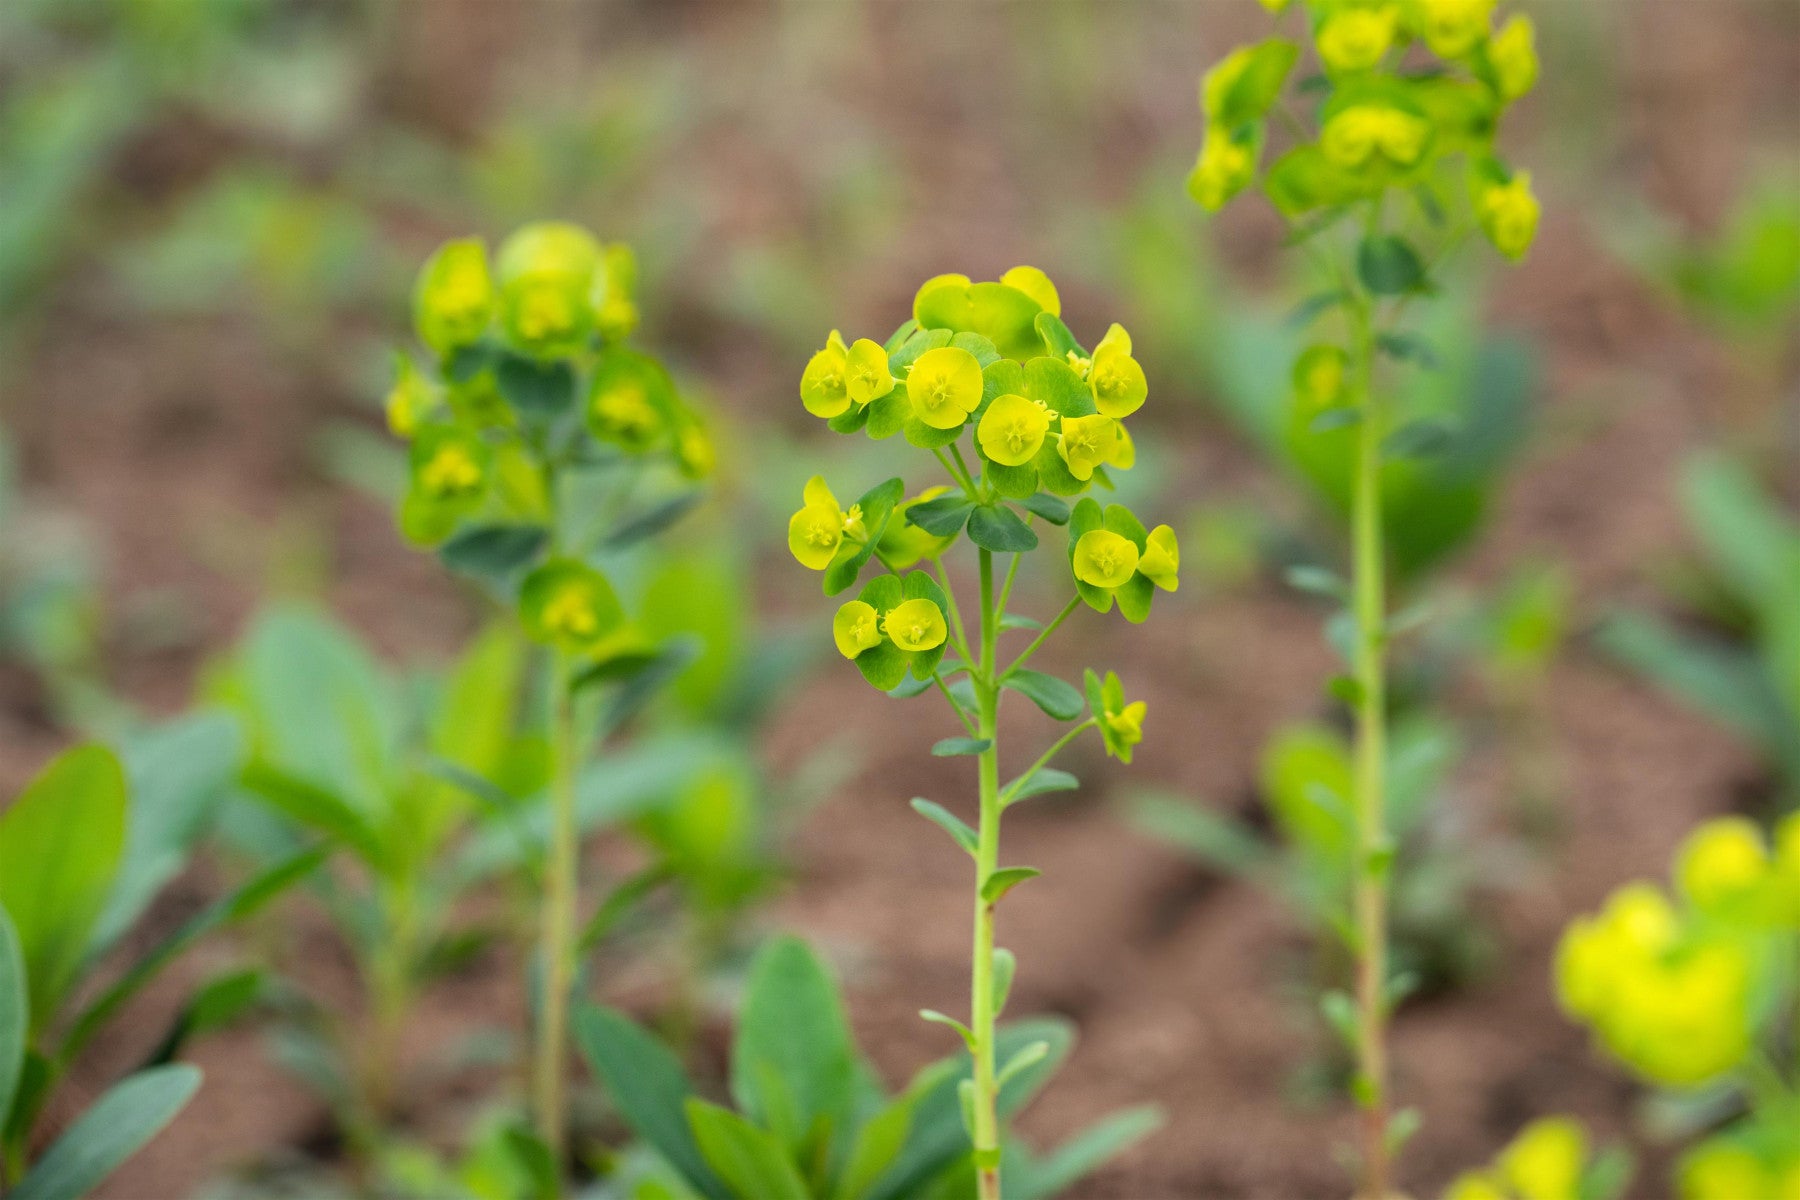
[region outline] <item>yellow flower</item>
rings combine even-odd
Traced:
[[[983,452],[989,460],[1002,465],[1016,467],[1031,462],[1041,447],[1050,425],[1050,415],[1044,407],[1020,395],[1008,394],[998,397],[991,403],[978,426],[977,437]]]
[[[1677,852],[1675,873],[1682,892],[1702,912],[1720,912],[1755,896],[1769,874],[1768,850],[1761,832],[1751,821],[1737,816],[1706,822],[1692,832]]]
[[[1177,538],[1172,528],[1167,524],[1157,526],[1148,533],[1146,548],[1139,557],[1137,570],[1151,580],[1154,585],[1164,590],[1174,592],[1178,586],[1179,550]]]
[[[1498,251],[1506,257],[1515,261],[1523,258],[1534,240],[1540,215],[1540,206],[1530,187],[1530,172],[1518,171],[1509,182],[1491,184],[1481,191],[1477,203],[1477,216],[1483,231]]]
[[[484,244],[477,238],[446,242],[421,269],[414,296],[415,323],[422,340],[441,354],[478,341],[492,321],[495,307],[495,289]]]
[[[1515,14],[1491,39],[1488,46],[1488,60],[1491,65],[1497,90],[1503,100],[1510,102],[1527,94],[1535,84],[1539,73],[1539,61],[1535,45],[1535,26],[1529,15]]]
[[[625,614],[606,576],[584,563],[571,559],[549,561],[532,572],[526,579],[520,590],[520,616],[528,634],[535,639],[573,652],[591,652],[623,627]]]
[[[1104,416],[1120,419],[1130,415],[1143,405],[1147,396],[1147,382],[1142,368],[1131,355],[1131,340],[1121,325],[1113,324],[1095,350],[1089,375],[1089,384],[1096,406]]]
[[[1312,414],[1337,405],[1344,397],[1348,363],[1347,354],[1337,346],[1317,345],[1309,348],[1300,355],[1293,370],[1293,381],[1302,412]]]
[[[925,352],[913,363],[907,378],[907,392],[914,412],[923,423],[938,429],[953,429],[961,425],[980,404],[983,394],[984,380],[980,364],[973,354],[959,347],[947,346]]]
[[[1108,461],[1108,465],[1115,466],[1126,471],[1135,465],[1135,445],[1128,430],[1121,422],[1116,427],[1116,439],[1114,451]]]
[[[889,393],[896,383],[890,372],[888,354],[882,346],[870,339],[858,339],[850,348],[846,362],[848,395],[857,405],[865,405]]]
[[[880,618],[874,607],[860,600],[853,600],[841,606],[833,619],[833,636],[839,652],[847,659],[853,660],[861,653],[879,644],[881,640]]]
[[[689,479],[702,479],[712,474],[716,466],[717,456],[713,441],[700,426],[690,423],[681,428],[675,439],[675,456],[679,471]]]
[[[1061,420],[1061,435],[1057,443],[1057,452],[1075,478],[1084,481],[1091,478],[1095,468],[1112,460],[1117,451],[1118,427],[1114,419],[1102,414],[1082,417],[1066,417]]]
[[[660,415],[651,403],[642,383],[635,378],[621,377],[612,380],[595,391],[590,404],[590,425],[597,437],[617,443],[631,449],[642,449],[654,441],[662,426]]]
[[[1046,312],[1059,316],[1061,311],[1059,294],[1054,284],[1042,270],[1031,266],[1022,265],[1013,267],[1000,276],[999,282],[1026,294]]]
[[[1768,1175],[1759,1159],[1746,1148],[1715,1138],[1683,1156],[1678,1169],[1681,1200],[1736,1200],[1774,1195]]]
[[[1446,59],[1460,58],[1470,52],[1487,33],[1495,0],[1414,0],[1415,13],[1413,23],[1417,32],[1434,54]]]
[[[1386,5],[1379,7],[1359,7],[1342,9],[1325,21],[1318,34],[1317,45],[1321,60],[1330,72],[1354,72],[1367,70],[1377,65],[1391,48],[1397,30],[1399,13],[1394,6]]]
[[[1588,1149],[1586,1135],[1580,1124],[1568,1117],[1550,1117],[1534,1121],[1518,1134],[1497,1160],[1498,1170],[1522,1200],[1577,1200]]]
[[[431,384],[418,369],[411,357],[405,354],[395,354],[396,378],[387,398],[386,413],[389,428],[396,436],[404,439],[412,437],[419,427],[421,420],[437,406],[438,397]]]
[[[947,636],[947,629],[943,613],[936,603],[927,598],[916,598],[903,602],[889,611],[882,622],[884,631],[897,647],[906,652],[928,651],[943,644]]]
[[[1430,125],[1422,118],[1387,105],[1358,103],[1330,117],[1321,132],[1320,149],[1329,162],[1343,169],[1354,170],[1368,166],[1377,154],[1399,167],[1410,167],[1418,162],[1430,133]]]
[[[1095,587],[1106,589],[1117,588],[1129,581],[1138,568],[1140,556],[1137,546],[1129,538],[1101,528],[1084,534],[1076,543],[1073,562],[1074,573],[1078,579]]]
[[[467,493],[478,489],[483,479],[482,469],[468,449],[460,444],[449,443],[440,447],[421,469],[421,482],[429,493],[438,497],[448,497]]]
[[[845,514],[822,477],[815,476],[804,486],[804,506],[790,518],[788,544],[796,560],[809,569],[822,571],[829,565],[846,536],[859,537],[865,535],[858,505]]]
[[[1129,764],[1132,760],[1134,747],[1142,742],[1142,724],[1147,711],[1146,702],[1125,703],[1122,684],[1116,672],[1108,672],[1103,681],[1091,670],[1085,673],[1086,697],[1102,737],[1107,755]]]
[[[826,346],[812,357],[803,373],[800,388],[801,401],[809,413],[828,420],[846,411],[851,403],[848,388],[849,353],[838,331],[834,330],[829,335]]]
[[[1241,142],[1230,131],[1218,126],[1208,125],[1199,157],[1187,180],[1189,195],[1208,212],[1216,212],[1253,181],[1256,170],[1255,141]]]

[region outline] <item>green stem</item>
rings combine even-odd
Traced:
[[[941,557],[931,560],[948,603],[951,629],[954,647],[973,672],[977,664],[970,652],[966,630],[950,579],[949,573]]]
[[[973,1145],[980,1200],[1001,1200],[1000,1141],[997,1104],[994,966],[994,903],[981,895],[985,882],[998,868],[1000,810],[998,780],[997,717],[1000,690],[994,673],[998,618],[994,608],[992,552],[979,550],[981,617],[981,662],[974,675],[979,711],[977,736],[990,743],[979,756],[979,815],[973,937],[971,1028],[973,1035]]]
[[[1358,431],[1352,508],[1354,613],[1357,633],[1354,668],[1357,685],[1355,768],[1356,861],[1354,865],[1354,919],[1357,932],[1358,1098],[1363,1107],[1363,1200],[1385,1200],[1390,1195],[1391,1171],[1387,1141],[1388,1119],[1386,1021],[1388,835],[1385,826],[1386,735],[1385,576],[1380,483],[1382,415],[1373,386],[1374,333],[1367,300],[1356,304],[1353,315],[1353,356],[1364,407]]]
[[[572,986],[577,894],[576,874],[578,843],[574,801],[575,743],[570,701],[568,664],[559,652],[552,659],[550,670],[549,715],[552,758],[550,839],[541,912],[540,958],[542,986],[533,1079],[534,1110],[539,1134],[560,1171],[566,1144],[564,1069],[569,996]]]
[[[963,726],[972,738],[978,735],[978,726],[972,722],[962,706],[950,692],[941,673],[934,671],[932,677],[933,682],[949,704]]]
[[[963,490],[970,500],[979,501],[979,492],[966,468],[962,463],[959,455],[957,461],[953,463],[951,459],[944,454],[941,448],[934,448],[933,452],[941,464]]]
[[[1024,666],[1042,645],[1076,609],[1081,602],[1079,594],[1072,598],[1052,621],[1042,629],[1036,637],[1006,670],[997,683],[1009,677]]]
[[[996,606],[997,617],[1003,618],[1006,614],[1016,578],[1023,558],[1023,553],[1014,553],[1002,586],[999,599]],[[1025,519],[1026,528],[1031,529],[1035,514],[1027,513]]]
[[[951,453],[957,465],[961,471],[961,475],[972,497],[979,503],[982,499],[980,489],[976,487],[973,474],[970,470],[963,456],[958,442],[951,442],[949,448]]]

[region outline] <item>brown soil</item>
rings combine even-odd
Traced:
[[[1021,259],[1052,269],[1072,205],[1053,195],[1071,169],[1088,203],[1123,204],[1148,165],[1199,137],[1190,94],[1199,68],[1261,24],[1243,3],[1131,5],[1129,19],[1033,23],[1034,7],[878,6],[873,24],[888,40],[860,77],[777,35],[777,23],[728,6],[640,6],[615,13],[616,46],[568,14],[499,22],[500,5],[399,5],[398,64],[374,95],[400,115],[465,130],[472,95],[539,65],[560,80],[585,45],[605,62],[678,43],[702,87],[681,139],[653,166],[696,194],[694,244],[736,248],[799,238],[846,328],[891,323],[917,277],[953,267],[991,273]],[[1245,592],[1164,599],[1145,628],[1083,614],[1057,666],[1113,665],[1150,705],[1149,738],[1128,770],[1085,748],[1068,765],[1090,783],[1073,801],[1038,800],[1009,813],[1004,858],[1044,870],[1001,909],[1000,937],[1021,962],[1011,1013],[1062,1012],[1082,1031],[1072,1062],[1022,1123],[1032,1139],[1058,1139],[1113,1108],[1152,1100],[1168,1115],[1165,1129],[1077,1191],[1082,1198],[1307,1200],[1348,1190],[1332,1149],[1351,1135],[1345,1106],[1293,1104],[1292,1081],[1324,1044],[1294,981],[1304,942],[1292,916],[1262,891],[1205,872],[1127,829],[1110,801],[1130,785],[1155,783],[1249,813],[1257,749],[1279,723],[1320,711],[1319,684],[1333,670],[1313,610],[1269,584]],[[346,409],[245,317],[153,325],[119,314],[86,269],[63,285],[7,407],[34,495],[84,516],[103,540],[112,615],[152,588],[179,596],[192,636],[149,651],[122,639],[106,657],[111,682],[154,712],[179,709],[205,656],[228,644],[269,581],[314,577],[292,534],[311,537],[332,606],[395,656],[443,653],[473,624],[470,601],[393,534],[388,513],[320,479],[307,441],[321,416]],[[1508,488],[1492,531],[1455,574],[1479,585],[1528,555],[1550,552],[1573,566],[1585,614],[1642,591],[1644,564],[1681,541],[1667,480],[1685,452],[1716,431],[1734,375],[1720,350],[1664,310],[1601,247],[1601,195],[1633,188],[1702,223],[1717,216],[1754,145],[1794,149],[1800,37],[1790,8],[1747,2],[1601,4],[1593,21],[1616,43],[1617,128],[1600,131],[1598,162],[1545,158],[1549,216],[1538,253],[1500,286],[1495,319],[1539,338],[1550,370],[1539,447]],[[1405,1161],[1403,1184],[1421,1197],[1490,1154],[1532,1115],[1572,1111],[1607,1136],[1630,1137],[1635,1093],[1553,1008],[1548,961],[1560,928],[1624,879],[1662,874],[1670,850],[1693,821],[1731,807],[1755,766],[1741,747],[1574,645],[1555,670],[1551,718],[1568,771],[1561,842],[1521,885],[1483,903],[1504,938],[1503,967],[1474,988],[1405,1007],[1394,1027],[1396,1098],[1427,1118]],[[775,768],[797,761],[824,729],[856,738],[860,772],[808,821],[792,848],[793,880],[762,921],[814,938],[847,973],[858,1034],[892,1080],[948,1048],[916,1010],[965,1005],[969,877],[964,859],[905,803],[918,794],[967,810],[971,770],[925,753],[949,722],[925,700],[902,709],[828,666],[769,732],[767,756]],[[209,1082],[193,1106],[105,1192],[113,1200],[173,1200],[215,1175],[320,1139],[323,1114],[239,1029],[195,1048]],[[651,334],[707,377],[735,420],[802,427],[789,403],[797,349],[747,326],[694,258],[664,261],[673,317]],[[884,138],[904,173],[900,217],[873,245],[838,246],[821,234],[819,138],[836,153],[863,136]],[[1189,408],[1164,426],[1184,483],[1160,507],[1171,518],[1193,499],[1282,492],[1240,445]],[[416,1050],[516,1016],[515,965],[496,956],[432,996],[411,1033]],[[0,783],[18,784],[62,741],[29,678],[0,674]],[[182,984],[173,978],[148,996],[77,1080],[87,1093],[163,1028]],[[1506,763],[1484,745],[1458,780],[1479,821],[1499,822]],[[766,572],[769,609],[825,619],[810,584],[777,567]],[[1266,272],[1270,230],[1253,216],[1224,225],[1234,263]],[[1556,145],[1559,88],[1549,70],[1517,157]],[[1067,148],[1050,148],[1059,87],[1092,89]],[[177,920],[218,882],[200,871],[157,908],[157,922]],[[1069,290],[1084,327],[1109,312],[1104,287],[1077,279]],[[467,1095],[414,1096],[421,1125],[440,1128]],[[346,995],[342,961],[321,943],[313,987]],[[1041,37],[1046,51],[984,74],[996,46]],[[1033,745],[1045,730],[1035,714],[1008,712],[1011,745]],[[481,74],[486,46],[503,47],[506,69]],[[620,201],[628,213],[654,209],[648,193]],[[1664,1193],[1653,1170],[1632,1195]],[[475,71],[482,88],[449,87]]]

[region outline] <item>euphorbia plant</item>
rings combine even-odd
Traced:
[[[1407,310],[1434,291],[1432,273],[1476,229],[1511,260],[1524,256],[1534,238],[1540,210],[1527,173],[1513,171],[1496,156],[1494,142],[1500,117],[1534,85],[1538,69],[1530,18],[1517,15],[1493,29],[1494,0],[1303,0],[1296,8],[1320,69],[1294,86],[1299,112],[1282,95],[1302,52],[1302,42],[1278,35],[1235,51],[1207,73],[1201,88],[1207,138],[1188,184],[1195,201],[1214,211],[1259,180],[1259,164],[1271,137],[1292,141],[1260,175],[1261,188],[1317,271],[1322,292],[1301,311],[1308,323],[1335,316],[1336,333],[1302,351],[1292,378],[1320,453],[1343,459],[1350,475],[1351,583],[1344,591],[1350,612],[1353,673],[1332,689],[1356,711],[1352,945],[1357,961],[1354,1095],[1363,1109],[1361,1195],[1383,1200],[1393,1191],[1390,1158],[1406,1127],[1390,1123],[1386,1022],[1393,1003],[1387,948],[1387,887],[1394,851],[1386,817],[1388,573],[1383,502],[1407,491],[1418,464],[1446,443],[1441,424],[1410,420],[1390,402],[1389,369],[1432,361],[1431,348],[1404,327]],[[1288,0],[1262,0],[1277,14],[1290,8]]]
[[[699,420],[659,361],[625,344],[637,323],[634,264],[626,246],[601,244],[582,228],[563,223],[539,223],[515,231],[491,257],[478,239],[448,242],[422,269],[415,296],[416,331],[433,355],[428,367],[403,354],[388,409],[391,428],[410,441],[410,488],[401,505],[400,522],[409,538],[436,547],[447,564],[481,580],[546,654],[543,695],[550,746],[549,833],[543,867],[532,1101],[539,1134],[557,1164],[563,1160],[568,1006],[577,960],[577,771],[590,749],[686,659],[683,647],[660,648],[633,626],[604,568],[611,555],[674,522],[697,498],[692,483],[709,471],[713,452]],[[614,690],[604,707],[595,709],[592,692]]]
[[[1122,504],[1103,505],[1083,494],[1134,462],[1133,444],[1122,423],[1146,401],[1147,385],[1124,328],[1114,324],[1091,352],[1061,322],[1058,292],[1042,271],[1021,265],[991,283],[948,274],[929,279],[914,296],[913,315],[882,343],[863,337],[847,344],[835,330],[801,376],[801,402],[838,432],[904,440],[931,453],[947,479],[909,496],[901,478],[888,479],[844,509],[822,477],[813,477],[789,526],[790,550],[803,566],[823,572],[826,595],[846,593],[873,562],[880,570],[837,610],[832,631],[837,647],[874,687],[901,698],[937,689],[964,734],[937,742],[933,754],[977,758],[978,816],[973,828],[941,806],[918,798],[913,807],[948,832],[976,862],[970,1022],[929,1011],[924,1016],[957,1029],[974,1057],[973,1077],[964,1088],[964,1111],[983,1200],[999,1196],[1002,1143],[997,1097],[1004,1082],[1034,1061],[1032,1047],[998,1063],[995,1024],[1012,981],[1014,958],[994,945],[994,908],[1013,887],[1039,873],[1033,867],[1000,865],[1002,810],[1026,797],[1077,785],[1049,762],[1081,733],[1097,729],[1108,753],[1128,763],[1141,736],[1144,703],[1127,703],[1118,675],[1087,672],[1085,690],[1026,664],[1081,605],[1144,621],[1156,590],[1177,586],[1178,546],[1168,525],[1149,530]],[[1067,528],[1066,566],[1056,569],[1070,598],[1044,625],[1008,610],[1020,566],[1040,541],[1036,520]],[[997,718],[1006,691],[1019,692],[1069,729],[1020,774],[1002,786]],[[965,533],[975,560],[977,587],[972,620],[957,605],[946,561]],[[1036,632],[1021,651],[1003,662],[999,643],[1007,631]],[[1001,576],[995,559],[1009,557]]]

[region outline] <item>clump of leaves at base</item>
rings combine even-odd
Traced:
[[[901,1200],[922,1195],[954,1200],[975,1195],[974,1173],[957,1092],[971,1071],[967,1054],[930,1064],[897,1094],[890,1094],[852,1039],[838,987],[822,962],[800,941],[784,937],[767,946],[753,967],[730,1056],[729,1107],[697,1094],[678,1059],[653,1036],[617,1011],[590,1007],[577,1019],[580,1045],[627,1123],[654,1150],[657,1160],[643,1175],[674,1193],[716,1200]],[[1136,1109],[1112,1115],[1053,1153],[1039,1156],[1011,1138],[1006,1148],[1007,1195],[1015,1200],[1039,1200],[1061,1191],[1153,1129],[1158,1120],[1150,1110]],[[1059,1020],[1031,1020],[1001,1030],[1002,1059],[1019,1063],[1002,1086],[1000,1105],[1009,1114],[1027,1105],[1065,1060],[1074,1039],[1070,1026]]]

